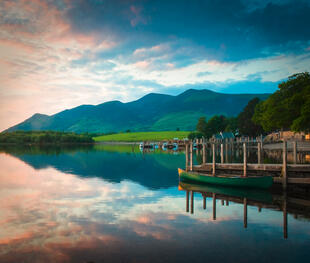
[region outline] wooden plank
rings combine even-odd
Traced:
[[[294,164],[298,163],[297,162],[297,143],[295,140],[293,143],[293,156]]]
[[[258,164],[261,164],[261,144],[259,141],[257,145],[257,151],[258,149],[257,153],[258,159]]]
[[[212,147],[213,160],[212,167],[212,175],[215,176],[215,166],[216,168],[215,161],[215,145],[213,142]]]
[[[203,158],[202,163],[205,164],[206,162],[206,144],[207,143],[203,142]]]
[[[222,142],[220,146],[221,148],[221,163],[224,163],[224,149],[223,144]]]
[[[282,176],[283,181],[282,184],[283,190],[286,190],[287,188],[287,143],[284,139],[283,144],[283,159]]]
[[[193,144],[191,141],[190,148],[190,171],[194,170],[193,169]]]
[[[247,144],[243,143],[243,176],[246,177],[247,177],[247,152],[246,145]]]
[[[189,149],[187,148],[189,148],[187,143],[186,142],[185,149],[186,147],[185,152],[185,159],[186,165],[185,163],[186,171],[188,171],[188,155]]]

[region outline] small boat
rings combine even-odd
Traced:
[[[179,176],[181,181],[190,181],[194,182],[225,186],[234,187],[256,188],[265,189],[270,188],[273,182],[272,176],[259,176],[243,177],[232,175],[219,176],[215,176],[193,172],[187,172],[179,168],[178,170]]]

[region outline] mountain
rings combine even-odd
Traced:
[[[199,117],[204,116],[208,118],[219,113],[228,116],[236,116],[252,98],[257,97],[264,100],[271,94],[229,94],[219,93],[208,90],[198,90],[190,89],[176,96],[151,93],[135,101],[124,103],[117,101],[106,102],[98,105],[82,105],[50,116],[41,114],[35,114],[31,117],[23,122],[8,129],[5,131],[28,130],[49,130],[81,132],[115,132],[124,131],[128,129],[132,131],[147,131],[174,130],[178,128],[181,130],[194,130]]]

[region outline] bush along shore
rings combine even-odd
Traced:
[[[66,144],[87,143],[94,143],[92,136],[88,134],[79,134],[68,132],[46,131],[16,131],[14,132],[6,132],[0,133],[0,143],[3,144]]]

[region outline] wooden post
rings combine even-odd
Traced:
[[[283,159],[282,174],[283,180],[282,182],[283,190],[286,190],[287,188],[287,143],[284,139],[283,141]]]
[[[244,198],[244,228],[247,228],[247,198]]]
[[[186,190],[186,212],[189,212],[189,192],[190,191]]]
[[[185,157],[186,167],[186,171],[188,171],[188,160],[189,150],[188,143],[186,143],[185,146]]]
[[[217,194],[213,193],[213,220],[216,220],[216,195]]]
[[[221,205],[224,206],[224,199],[221,200]]]
[[[206,196],[204,194],[203,199],[203,208],[205,211],[206,207]]]
[[[212,167],[212,175],[215,176],[215,167],[216,169],[215,160],[215,145],[213,142],[212,147],[213,158]]]
[[[243,163],[243,176],[246,177],[247,177],[247,151],[246,144],[244,141],[243,146],[243,158],[244,156],[243,160],[244,158]]]
[[[258,159],[258,164],[261,164],[261,144],[259,141],[257,144],[257,151],[258,149],[257,153]]]
[[[205,164],[206,162],[206,144],[207,143],[203,142],[203,158],[202,163]]]
[[[288,235],[288,227],[287,222],[288,224],[287,208],[287,198],[286,193],[284,193],[283,204],[283,231],[284,239],[287,239]]]
[[[191,140],[190,149],[190,171],[194,170],[193,169],[193,143]]]
[[[297,162],[297,143],[295,140],[293,143],[293,154],[294,164],[298,163]]]
[[[189,213],[193,214],[194,212],[194,193],[195,192],[191,191],[191,212]]]
[[[228,141],[225,145],[225,162],[228,163],[229,162],[228,159]]]
[[[222,142],[220,146],[221,148],[221,163],[224,163],[224,149],[223,144]]]

